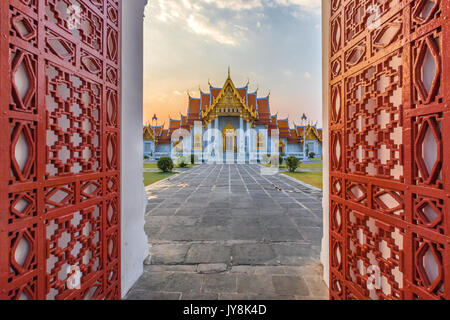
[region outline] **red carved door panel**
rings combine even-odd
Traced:
[[[119,87],[120,65],[120,0],[1,0],[0,5],[0,68],[1,74],[0,109],[0,299],[120,299],[120,175],[119,150],[120,132]]]
[[[329,85],[330,143],[330,294],[332,299],[450,299],[450,146],[450,128],[450,3],[446,0],[330,0],[331,16],[329,21],[330,33]]]

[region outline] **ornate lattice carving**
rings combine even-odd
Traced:
[[[0,0],[0,65],[3,70],[9,67],[9,76],[4,78],[0,87],[0,138],[3,151],[0,155],[0,177],[6,182],[1,185],[0,215],[0,243],[5,244],[0,251],[0,299],[120,299],[120,169],[119,156],[120,110],[118,89],[120,85],[120,15],[119,2],[114,0]],[[80,279],[80,287],[71,288],[67,279]]]
[[[450,185],[446,171],[450,157],[450,142],[443,139],[450,122],[450,97],[448,79],[450,60],[448,47],[450,31],[447,21],[450,11],[441,0],[338,0],[330,2],[329,69],[330,212],[330,294],[332,299],[450,299],[450,267],[445,262],[450,254],[450,224],[448,220]]]

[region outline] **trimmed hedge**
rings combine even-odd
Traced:
[[[171,158],[167,157],[163,157],[159,159],[157,163],[157,166],[161,171],[166,172],[170,172],[173,170],[174,164]]]

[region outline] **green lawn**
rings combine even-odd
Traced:
[[[302,162],[299,166],[298,168],[301,169],[321,169],[323,168],[323,164],[322,162],[318,163],[312,162]],[[286,165],[287,164],[283,164],[279,166],[280,169],[284,169],[287,168]],[[269,167],[270,167],[270,164],[263,164],[264,166]]]
[[[289,172],[283,172],[283,174],[285,174],[298,180],[302,181],[306,183],[314,186],[321,189],[323,188],[323,176],[322,171],[312,171],[310,172],[293,172],[295,173]]]
[[[158,169],[157,164],[156,162],[152,163],[144,163],[144,169]],[[195,166],[196,165],[189,164],[189,165],[184,168],[191,168]],[[174,168],[180,168],[180,167],[175,165]]]
[[[194,164],[190,164],[185,167],[186,168],[192,168],[196,165]],[[175,168],[181,168],[179,166],[175,165]]]
[[[321,162],[304,162],[300,164],[299,168],[304,169],[322,169],[323,167],[323,163]]]
[[[176,174],[177,173],[172,172],[168,173],[160,172],[144,172],[144,185],[147,186],[149,185]]]
[[[144,168],[147,169],[157,169],[157,163],[155,162],[153,163],[144,163]]]

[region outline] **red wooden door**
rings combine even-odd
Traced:
[[[0,299],[120,299],[120,150],[119,87],[120,65],[120,0],[2,0],[0,4],[0,68],[1,74],[0,107]]]
[[[331,299],[449,299],[450,293],[450,133],[450,1],[443,0],[330,0],[331,9],[330,26],[329,92],[330,96],[329,112],[330,116],[330,289]]]

